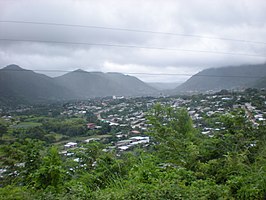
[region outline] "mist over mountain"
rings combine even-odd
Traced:
[[[18,103],[36,103],[40,102],[53,101],[77,99],[84,99],[94,97],[100,97],[116,95],[133,96],[144,96],[156,94],[157,90],[148,85],[135,77],[117,73],[88,72],[81,70],[77,70],[58,77],[52,78],[42,74],[36,73],[30,70],[26,70],[16,65],[10,65],[0,70],[0,101],[5,104],[8,104],[13,102]]]
[[[251,65],[235,66],[228,67],[214,68],[206,69],[196,74],[189,79],[184,83],[177,87],[174,91],[177,92],[187,93],[194,92],[218,91],[225,89],[243,89],[255,86],[261,84],[257,81],[262,81],[262,77],[266,76],[266,64],[259,64],[255,65]]]
[[[182,82],[150,82],[146,84],[150,85],[152,87],[157,89],[158,90],[169,90],[174,89],[178,86],[182,84]]]

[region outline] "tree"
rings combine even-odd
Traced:
[[[23,174],[25,182],[28,183],[30,182],[33,175],[39,168],[41,163],[41,150],[43,150],[44,146],[43,147],[43,142],[35,139],[34,140],[30,139],[26,139],[23,143],[22,149],[24,153],[23,152],[24,169],[22,174]]]
[[[79,158],[79,159],[78,163],[74,161],[71,163],[70,161],[69,164],[70,164],[76,168],[76,170],[74,171],[81,170],[81,172],[84,172],[85,168],[87,170],[92,170],[94,165],[93,165],[97,158],[101,156],[104,152],[103,150],[104,146],[103,144],[95,141],[93,141],[86,144],[84,144],[82,148],[78,148],[71,151],[75,154],[75,157]]]
[[[85,115],[87,122],[94,123],[98,122],[97,121],[97,117],[93,112],[89,111],[87,111]]]
[[[23,140],[19,140],[11,144],[1,146],[1,153],[2,157],[1,158],[3,166],[7,167],[6,175],[4,177],[4,183],[19,182],[20,184],[27,185],[32,178],[32,174],[36,172],[37,168],[38,169],[41,162],[41,157],[40,152],[43,148],[43,142],[42,142],[38,140],[27,139]]]
[[[21,167],[17,164],[22,163],[23,163],[23,156],[24,152],[21,149],[21,144],[18,142],[14,142],[14,143],[6,145],[1,146],[1,165],[6,168],[6,172],[4,173],[3,174],[3,179],[2,184],[7,185],[5,184],[10,184],[18,181],[19,177],[18,174],[20,173],[21,169]]]
[[[34,176],[34,186],[39,189],[45,189],[49,186],[53,187],[57,192],[63,184],[64,182],[65,174],[66,174],[64,169],[63,168],[62,161],[56,147],[51,147],[49,150],[47,155],[42,159],[42,163],[40,167],[37,171]]]
[[[110,123],[102,122],[100,124],[101,128],[102,126],[101,130],[101,134],[108,134],[111,130],[111,126],[108,124]]]
[[[0,124],[0,136],[2,141],[2,136],[7,133],[8,129],[7,126],[1,123]]]
[[[148,116],[148,121],[151,126],[147,134],[151,135],[157,143],[158,152],[165,161],[177,163],[181,165],[188,166],[194,162],[198,155],[197,137],[197,133],[193,126],[192,121],[186,110],[184,108],[180,109],[176,109],[169,107],[163,107],[157,103],[151,111]]]

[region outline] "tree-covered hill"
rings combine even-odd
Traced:
[[[31,103],[42,102],[46,102],[50,100],[60,100],[67,99],[71,97],[69,90],[64,87],[59,85],[51,78],[45,75],[36,73],[30,70],[23,69],[16,65],[10,65],[0,70],[0,99],[3,104]]]
[[[112,73],[92,72],[88,72],[81,70],[77,70],[56,78],[54,79],[62,86],[68,88],[77,99],[84,99],[94,97],[100,97],[117,95],[130,96],[145,96],[153,94],[156,94],[156,90],[145,83],[141,81],[135,77],[126,75],[119,73]]]
[[[26,70],[16,65],[10,65],[0,70],[0,105],[16,105],[20,104],[43,103],[60,101],[65,100],[75,100],[86,99],[95,97],[118,96],[144,96],[155,95],[157,94],[157,90],[135,77],[117,73],[88,72],[81,70],[77,70],[58,77],[52,78],[42,74],[36,73],[30,70]]]
[[[212,90],[213,91],[219,91],[223,89],[244,89],[255,86],[253,85],[263,77],[266,76],[266,64],[259,64],[257,65],[246,65],[235,67],[228,67],[214,68],[206,69],[196,74],[175,89],[175,92],[204,92]]]

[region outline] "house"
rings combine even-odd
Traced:
[[[69,142],[63,146],[66,148],[72,148],[77,146],[77,143],[73,142]]]
[[[133,141],[131,140],[120,140],[122,141],[118,141],[116,145],[117,146],[123,146],[128,145]]]
[[[119,147],[120,151],[124,151],[128,149],[129,148],[131,147],[129,146],[119,146],[118,149]]]
[[[97,141],[101,139],[99,138],[88,138],[90,139],[86,139],[85,142],[88,143],[92,141]]]
[[[135,145],[145,143],[149,143],[149,137],[135,136],[137,137],[134,137],[128,138],[133,141],[131,144],[131,145]]]
[[[95,129],[96,126],[95,123],[88,123],[87,126],[88,129]]]
[[[136,130],[132,130],[131,133],[136,134],[140,134],[140,132]]]

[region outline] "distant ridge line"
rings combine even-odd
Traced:
[[[101,73],[118,73],[126,75],[142,75],[161,76],[192,76],[211,77],[221,77],[238,78],[263,78],[266,76],[247,76],[229,75],[213,75],[195,74],[176,73],[151,73],[133,72],[98,72]],[[79,70],[81,69],[71,71],[69,70],[62,70],[54,69],[49,70],[39,69],[8,69],[2,68],[0,70],[7,71],[19,71],[21,72],[26,71],[45,72],[58,72],[71,73],[69,72],[76,73],[93,73],[96,71],[91,71]]]

